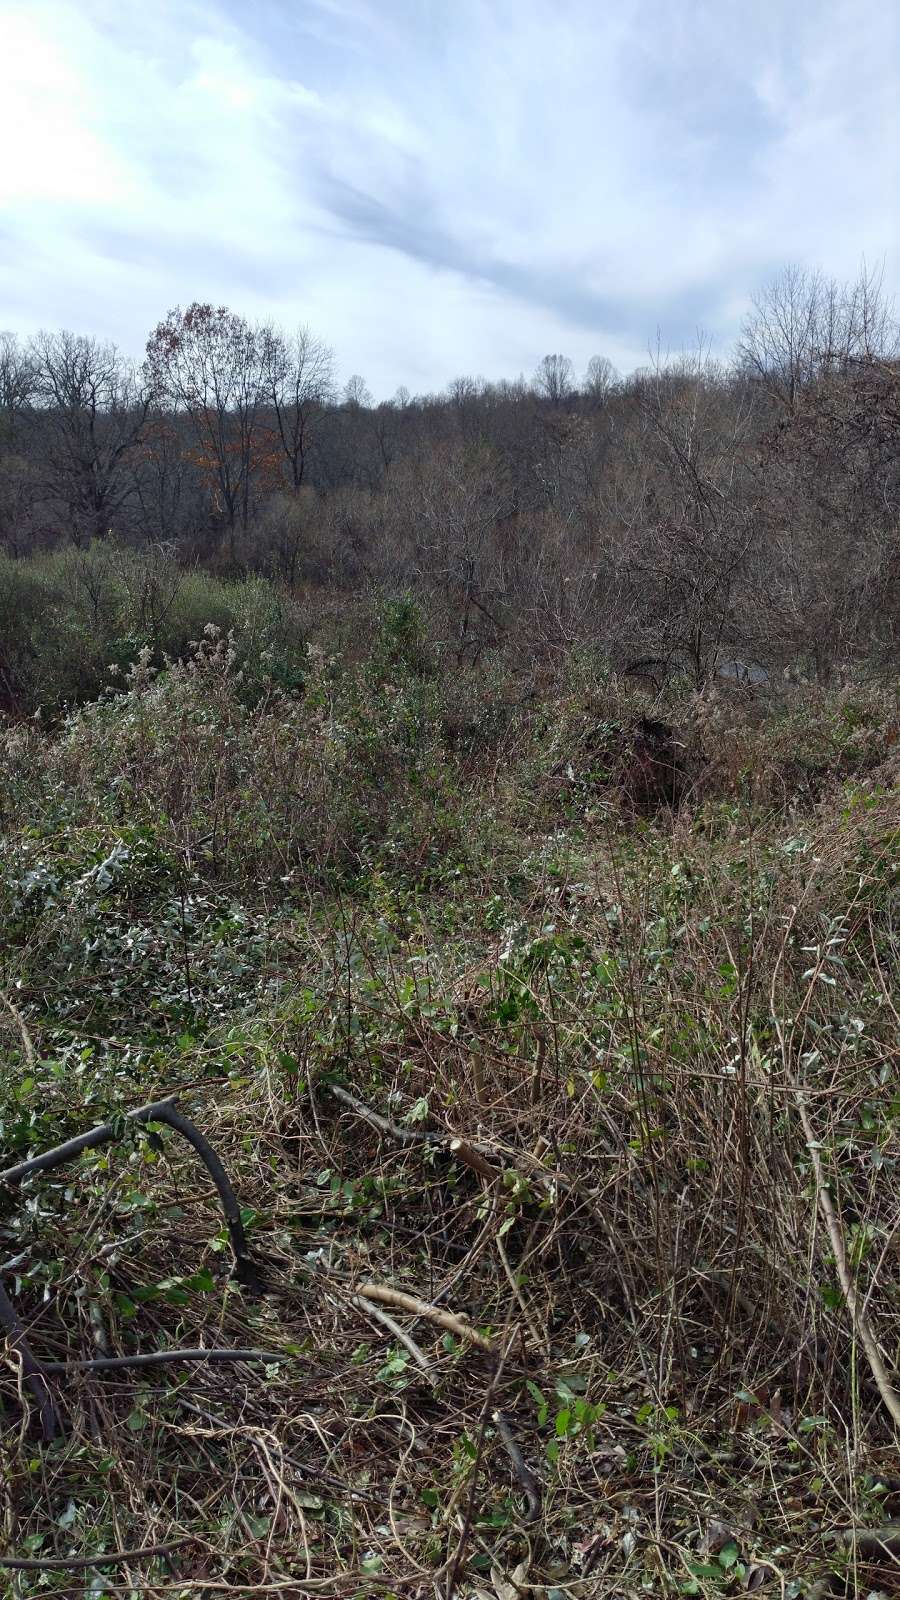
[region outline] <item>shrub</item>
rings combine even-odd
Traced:
[[[29,715],[40,709],[52,716],[97,697],[110,681],[110,670],[124,675],[146,649],[154,665],[186,658],[208,623],[233,637],[247,695],[262,694],[271,682],[292,690],[301,683],[304,640],[298,608],[267,580],[257,577],[228,581],[204,571],[181,569],[169,553],[158,548],[137,552],[101,543],[83,551],[68,549],[18,562],[0,555],[0,695],[7,709]]]

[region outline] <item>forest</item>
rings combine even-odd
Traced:
[[[306,328],[290,336],[206,304],[174,311],[152,332],[140,366],[93,338],[61,332],[0,342],[0,616],[0,692],[12,707],[35,709],[34,613],[73,605],[72,578],[108,547],[141,554],[144,565],[269,577],[290,596],[353,600],[362,593],[413,593],[464,664],[500,648],[532,663],[554,661],[573,649],[597,650],[620,673],[644,661],[654,677],[680,668],[699,686],[730,661],[782,678],[786,671],[824,683],[842,666],[895,664],[898,638],[898,326],[874,276],[844,287],[800,269],[787,269],[758,297],[732,363],[713,362],[703,346],[620,379],[603,356],[594,358],[579,383],[566,356],[548,355],[528,383],[457,378],[440,397],[398,394],[376,406],[358,375],[337,392],[333,352]],[[156,649],[165,631],[153,605],[131,621]]]
[[[514,382],[457,377],[443,393],[376,401],[312,330],[286,333],[201,302],[168,312],[135,362],[96,337],[59,332],[0,337],[0,1312],[0,1591],[25,1597],[321,1595],[339,1600],[618,1600],[625,1595],[771,1596],[783,1600],[900,1593],[900,1260],[898,1222],[900,875],[900,327],[875,274],[845,285],[790,267],[756,296],[728,362],[697,346],[622,376],[599,354],[581,376],[561,353]]]

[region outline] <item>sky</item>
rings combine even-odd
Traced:
[[[342,379],[359,372],[379,400],[404,385],[413,393],[437,392],[456,376],[530,377],[544,353],[562,351],[581,373],[592,354],[606,355],[622,373],[646,363],[650,349],[677,351],[704,339],[727,356],[753,295],[788,262],[852,279],[863,264],[882,270],[889,293],[900,291],[900,5],[836,0],[235,0],[0,0],[0,149],[0,326],[24,333],[61,326],[113,340],[134,357],[169,308],[203,299],[291,328],[303,323],[334,347]]]

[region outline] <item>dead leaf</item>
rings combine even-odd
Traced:
[[[715,1519],[710,1522],[702,1547],[704,1555],[715,1556],[729,1543],[738,1540],[738,1532],[733,1526],[721,1520]]]
[[[751,1563],[748,1567],[745,1578],[744,1585],[746,1591],[751,1593],[761,1588],[774,1574],[773,1568],[763,1563]]]
[[[509,1578],[504,1575],[497,1566],[491,1565],[491,1577],[495,1592],[496,1600],[519,1600],[523,1589],[528,1589],[532,1587],[527,1581],[528,1562],[524,1560],[518,1564]]]
[[[612,1528],[608,1524],[604,1524],[581,1540],[574,1543],[572,1547],[574,1553],[580,1556],[582,1574],[587,1575],[592,1571],[602,1552],[612,1547],[614,1543]]]

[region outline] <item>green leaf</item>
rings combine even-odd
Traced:
[[[184,1280],[185,1287],[207,1293],[215,1291],[216,1286],[215,1281],[210,1271],[205,1268],[192,1276]]]
[[[720,1567],[727,1571],[731,1569],[739,1559],[739,1552],[736,1542],[730,1541],[722,1548],[717,1557]]]

